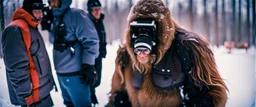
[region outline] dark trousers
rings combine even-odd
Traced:
[[[102,57],[97,57],[99,58],[96,58],[95,62],[95,66],[97,74],[97,78],[98,78],[94,85],[90,87],[91,95],[92,104],[94,105],[98,104],[97,96],[96,95],[95,90],[96,92],[95,88],[99,86],[101,82],[102,67]]]
[[[53,106],[53,102],[50,95],[48,95],[48,96],[44,98],[38,102],[29,106],[25,105],[20,106],[22,107],[52,107]]]
[[[95,63],[95,67],[97,72],[97,76],[98,78],[94,86],[93,85],[94,88],[99,86],[101,82],[102,66],[102,57],[98,57],[97,59],[96,57]]]

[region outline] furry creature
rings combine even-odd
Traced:
[[[116,60],[115,72],[112,78],[112,88],[110,92],[108,107],[112,107],[115,100],[116,93],[125,91],[128,93],[129,99],[133,107],[176,107],[189,104],[182,104],[185,103],[196,104],[200,105],[205,102],[216,107],[224,107],[226,103],[227,97],[226,91],[228,91],[227,87],[220,76],[218,72],[212,51],[209,48],[209,43],[205,40],[194,33],[181,28],[181,27],[172,20],[169,9],[165,6],[161,0],[139,0],[133,7],[128,18],[129,23],[137,19],[150,18],[157,22],[157,54],[151,54],[150,57],[149,63],[143,64],[139,62],[132,46],[131,48],[130,31],[129,26],[126,35],[126,44],[118,50]],[[184,96],[182,93],[183,89],[179,87],[189,87],[192,98],[188,99],[188,102],[184,102]],[[180,54],[187,56],[187,60],[192,63],[189,68],[189,72],[184,72],[185,63],[181,58]],[[139,78],[139,87],[134,86],[134,81]],[[162,87],[157,83],[165,83],[161,85],[172,83],[167,87]],[[178,49],[181,46],[185,49],[181,54]],[[164,77],[164,79],[160,81],[159,77]],[[163,71],[165,73],[160,73],[157,71]],[[197,91],[193,91],[194,88]],[[193,100],[198,99],[200,100]]]

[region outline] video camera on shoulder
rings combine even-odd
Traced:
[[[51,7],[44,5],[43,10],[42,8],[43,13],[43,17],[41,21],[42,30],[49,30],[50,31],[52,27],[53,19],[54,18],[53,15],[52,9],[49,8]]]
[[[130,24],[130,31],[131,45],[134,49],[139,48],[146,48],[150,50],[151,52],[155,50],[156,46],[157,38],[157,27],[155,21],[150,19],[137,19],[139,20],[132,21]]]

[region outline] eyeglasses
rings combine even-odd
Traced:
[[[100,5],[99,7],[94,7],[93,6],[92,11],[100,11],[101,9]]]
[[[139,55],[140,54],[142,53],[148,55],[150,54],[150,50],[147,48],[138,48],[134,49],[135,54]]]
[[[35,9],[43,9],[43,4],[41,3],[33,3],[32,8]]]

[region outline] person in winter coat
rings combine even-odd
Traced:
[[[227,99],[227,87],[218,72],[213,54],[209,47],[209,43],[201,37],[194,33],[186,30],[182,28],[172,20],[169,9],[164,4],[161,0],[139,0],[132,8],[128,20],[129,27],[126,34],[126,42],[123,47],[118,50],[116,60],[116,66],[114,74],[112,78],[112,87],[109,100],[107,107],[118,106],[124,106],[123,103],[129,104],[130,101],[131,107],[178,107],[182,106],[191,107],[224,107]],[[128,95],[128,102],[123,96]]]
[[[6,69],[7,81],[11,103],[15,105],[19,105],[22,107],[49,107],[54,106],[49,92],[53,89],[54,84],[54,80],[52,74],[50,61],[47,53],[43,39],[37,28],[41,18],[42,18],[42,12],[43,4],[42,0],[24,0],[22,8],[18,8],[14,13],[12,20],[13,20],[5,29],[2,36],[2,42],[4,57],[4,61]]]
[[[91,99],[90,86],[94,85],[97,79],[96,76],[96,71],[94,66],[95,64],[95,60],[98,56],[99,52],[98,53],[99,47],[99,41],[98,36],[93,24],[87,15],[84,10],[79,9],[75,8],[70,8],[72,0],[50,0],[49,2],[51,7],[53,10],[53,14],[54,18],[53,23],[53,29],[51,35],[54,39],[53,59],[55,68],[59,82],[62,93],[62,96],[64,100],[64,104],[69,107],[69,106],[82,107],[87,107],[91,106]]]
[[[104,20],[104,15],[101,11],[101,4],[99,0],[88,0],[87,4],[88,16],[90,18],[94,25],[97,31],[98,37],[100,41],[99,42],[99,54],[98,58],[96,58],[95,62],[95,66],[97,73],[97,80],[95,84],[91,87],[91,91],[94,92],[94,96],[95,94],[95,88],[99,86],[101,82],[102,66],[102,59],[106,57],[107,52],[106,47],[107,43],[106,42],[106,35],[104,27],[103,18]],[[97,101],[93,101],[94,104],[99,102],[97,102]],[[94,99],[92,96],[92,100]],[[93,96],[93,93],[92,94]]]

